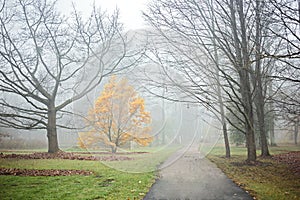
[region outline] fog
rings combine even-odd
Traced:
[[[140,145],[134,142],[130,141],[125,144],[118,146],[117,151],[119,153],[148,151],[153,153],[142,155],[141,158],[145,163],[153,161],[159,155],[172,149],[177,149],[180,153],[176,157],[172,157],[164,165],[158,167],[163,168],[171,164],[180,158],[184,153],[193,148],[199,151],[199,157],[203,158],[216,146],[224,146],[224,141],[221,123],[215,112],[210,109],[218,107],[218,102],[213,102],[211,107],[208,106],[211,100],[208,95],[198,95],[205,99],[204,103],[184,90],[190,86],[183,73],[170,68],[163,68],[168,71],[163,71],[159,63],[154,61],[153,53],[148,55],[131,66],[120,72],[115,74],[117,79],[126,78],[128,82],[145,101],[145,110],[150,113],[151,121],[149,134],[153,137],[153,141],[146,147]],[[89,110],[93,108],[95,101],[100,95],[103,90],[104,86],[112,76],[106,76],[97,87],[82,98],[74,102],[67,107],[66,112],[58,116],[59,123],[69,127],[69,129],[57,128],[59,148],[64,151],[78,151],[85,150],[93,154],[96,151],[102,151],[111,152],[111,146],[104,142],[98,142],[96,148],[92,148],[85,144],[85,148],[79,147],[79,142],[84,140],[79,135],[88,131],[90,127],[87,126],[86,121]],[[18,149],[37,150],[47,151],[48,146],[46,133],[46,129],[36,130],[26,130],[6,128],[0,128],[0,147],[1,151]],[[101,67],[108,66],[107,70],[114,65],[114,61],[123,53],[118,47],[120,40],[116,39],[113,44],[113,50],[100,60],[96,59],[91,59],[85,68],[84,73],[69,80],[77,86],[71,90],[63,91],[57,101],[62,102],[72,95],[74,96],[85,88],[97,70]],[[156,35],[145,30],[131,31],[126,34],[126,38],[129,42],[127,47],[133,51],[138,52],[150,41],[157,41],[161,42]],[[293,127],[284,125],[284,121],[275,120],[275,141],[277,144],[284,143],[294,143],[294,132]],[[138,173],[148,171],[147,165],[143,166],[136,166],[133,164],[121,164],[117,162],[103,162],[108,166],[122,171]],[[232,137],[232,126],[228,126],[231,146],[237,144]],[[199,84],[206,83],[205,75],[201,74],[200,78],[194,80]],[[125,59],[119,64],[125,66],[130,64],[132,60]],[[5,96],[6,99],[18,103],[18,99],[11,96]],[[245,141],[243,140],[238,144],[245,147]],[[163,42],[158,45],[163,47]]]
[[[209,152],[212,147],[218,143],[222,144],[223,140],[220,123],[209,110],[201,105],[196,103],[189,97],[181,91],[168,84],[167,78],[163,76],[157,63],[148,61],[140,62],[136,65],[121,73],[117,74],[118,78],[126,77],[131,85],[136,89],[140,96],[144,98],[145,102],[145,109],[151,113],[152,120],[151,127],[151,135],[155,138],[148,148],[155,147],[160,147],[164,148],[174,146],[179,146],[188,148],[194,144],[199,144],[201,152],[204,156]],[[73,103],[68,110],[74,114],[62,116],[59,121],[78,130],[58,129],[59,147],[65,150],[74,148],[78,148],[78,132],[82,131],[85,125],[84,120],[90,108],[92,108],[96,98],[100,95],[104,85],[108,80],[108,76],[99,86],[83,98]],[[1,132],[6,136],[1,137],[0,148],[5,149],[26,148],[30,149],[41,148],[46,149],[47,145],[46,130],[26,130],[28,131],[1,128]],[[138,31],[131,31],[126,34],[128,41],[132,41],[127,45],[131,48],[141,47],[151,40],[157,40],[157,36],[149,37],[148,31],[140,30]],[[89,78],[99,65],[97,60],[91,60],[84,73],[70,81],[78,81],[77,90],[85,89],[85,84],[89,84]],[[284,128],[277,122],[275,137],[277,143],[292,143],[293,139],[293,130]],[[104,59],[102,65],[110,65],[113,57],[117,56],[122,52],[118,52],[118,40],[115,40],[115,47],[116,51],[107,55]],[[123,151],[139,149],[140,145],[132,145],[123,149]],[[59,97],[62,101],[73,94],[69,93]],[[177,80],[181,80],[181,75],[173,73]],[[6,96],[6,99],[11,99],[18,100],[12,96]],[[127,61],[125,60],[120,65],[125,65]],[[156,86],[153,81],[158,83]]]

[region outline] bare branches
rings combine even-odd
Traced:
[[[107,77],[126,70],[137,63],[140,58],[139,51],[128,46],[128,41],[122,30],[122,26],[119,22],[119,14],[118,9],[111,15],[94,7],[90,18],[84,21],[74,8],[74,15],[66,18],[57,12],[56,1],[47,0],[41,1],[4,1],[0,7],[0,80],[1,104],[5,109],[0,110],[1,118],[0,125],[9,126],[10,122],[14,128],[44,128],[55,131],[56,121],[49,113],[55,115],[60,113],[69,114],[69,110],[63,110],[71,103],[83,97],[94,89]],[[49,124],[50,117],[54,124]],[[69,127],[61,124],[60,127]],[[13,99],[14,95],[18,97]]]

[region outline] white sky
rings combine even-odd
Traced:
[[[97,8],[98,7],[100,6],[102,10],[106,10],[110,13],[112,13],[117,6],[120,10],[120,21],[124,24],[125,30],[136,29],[142,28],[145,27],[142,16],[142,10],[145,10],[148,1],[150,0],[59,0],[58,5],[63,9],[61,10],[64,14],[68,14],[72,9],[72,2],[74,2],[76,9],[80,11],[84,15],[88,16],[90,13],[93,2],[95,2]]]

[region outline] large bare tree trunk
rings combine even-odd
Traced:
[[[254,119],[252,101],[252,94],[251,90],[250,77],[249,73],[251,64],[250,62],[248,48],[246,32],[246,25],[243,4],[242,0],[235,1],[231,0],[230,2],[231,12],[232,28],[234,39],[236,54],[237,65],[239,76],[240,82],[240,86],[242,102],[244,112],[243,113],[245,120],[245,129],[247,152],[247,161],[252,162],[256,160],[256,150],[254,128]],[[236,5],[239,18],[240,25],[241,31],[240,36],[241,34],[241,42],[239,39],[237,31],[237,27],[235,13],[235,5]]]
[[[260,135],[261,154],[261,156],[270,156],[269,150],[268,147],[266,134],[265,121],[264,107],[263,102],[262,102],[258,100],[263,100],[263,97],[262,99],[257,97],[256,104],[257,112],[258,124]]]
[[[251,95],[250,84],[249,75],[246,69],[241,69],[241,78],[240,82],[241,86],[241,91],[244,109],[245,119],[245,128],[246,136],[247,156],[247,161],[251,162],[256,160],[256,147],[255,143],[254,124],[254,118],[252,102]]]
[[[269,150],[268,147],[266,134],[265,117],[265,99],[263,93],[263,83],[262,85],[263,79],[261,69],[261,58],[260,60],[261,52],[261,7],[260,0],[256,0],[256,12],[255,10],[256,15],[255,19],[256,21],[256,25],[255,46],[255,61],[256,59],[255,68],[255,72],[252,76],[253,85],[255,88],[254,102],[255,102],[259,133],[260,137],[261,152],[261,156],[270,156]]]
[[[59,151],[60,150],[58,144],[57,132],[56,123],[56,110],[54,104],[55,103],[50,103],[50,104],[48,107],[48,118],[47,129],[48,147],[48,153],[55,153]]]
[[[269,150],[268,147],[266,130],[265,117],[265,102],[264,104],[265,99],[263,95],[262,83],[262,79],[260,69],[260,61],[258,60],[256,64],[256,76],[253,77],[253,83],[256,84],[255,91],[254,102],[256,107],[256,111],[259,134],[259,143],[261,146],[261,156],[270,156]]]

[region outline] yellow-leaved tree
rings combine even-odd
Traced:
[[[125,78],[118,80],[116,76],[113,76],[105,86],[100,96],[96,100],[94,106],[89,110],[86,122],[90,128],[88,131],[79,133],[79,145],[83,148],[91,148],[96,147],[103,142],[107,145],[111,147],[113,153],[115,153],[120,146],[125,145],[132,141],[140,145],[146,146],[153,141],[153,137],[149,133],[150,129],[151,117],[149,112],[145,111],[144,99],[140,97],[134,89],[128,82],[129,81]]]

